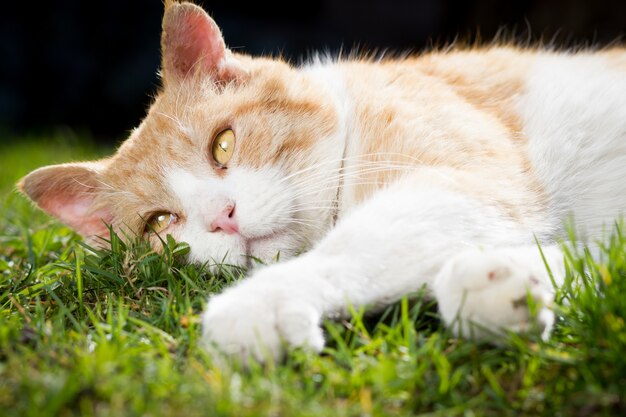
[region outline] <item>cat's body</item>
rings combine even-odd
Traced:
[[[225,351],[262,358],[281,354],[283,345],[323,347],[319,319],[345,312],[349,305],[386,304],[426,284],[438,299],[443,317],[458,333],[486,335],[483,328],[468,325],[472,321],[491,329],[526,330],[530,323],[528,308],[522,301],[528,292],[544,303],[537,320],[548,334],[553,318],[548,306],[553,290],[535,241],[540,241],[558,283],[563,277],[562,255],[555,243],[563,235],[564,223],[571,215],[582,235],[594,239],[626,209],[626,51],[620,48],[599,52],[562,53],[505,47],[436,52],[413,58],[346,60],[316,59],[299,69],[278,60],[256,59],[229,53],[214,22],[196,5],[167,4],[162,42],[164,86],[145,120],[113,158],[99,162],[43,168],[25,178],[22,189],[42,207],[86,235],[106,233],[100,219],[141,234],[147,224],[190,244],[192,261],[218,261],[251,266],[251,256],[269,260],[280,252],[281,260],[309,250],[298,257],[265,268],[209,301],[203,324],[205,339]]]

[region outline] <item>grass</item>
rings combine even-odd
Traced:
[[[500,347],[454,339],[437,321],[435,305],[419,294],[388,309],[382,316],[364,318],[363,312],[355,312],[351,321],[325,323],[329,345],[321,356],[296,350],[281,365],[254,366],[246,372],[236,367],[218,368],[199,346],[199,316],[207,297],[242,276],[240,271],[226,269],[218,276],[181,262],[186,246],[169,241],[162,257],[140,243],[127,246],[114,237],[109,251],[90,251],[72,232],[40,213],[11,191],[13,182],[32,168],[48,163],[93,157],[99,150],[61,135],[45,143],[35,138],[16,141],[4,147],[0,155],[0,416],[377,416],[382,415],[477,416],[536,415],[557,416],[625,415],[626,411],[626,236],[618,227],[604,247],[600,259],[593,259],[587,251],[570,249],[568,257],[570,271],[566,285],[558,292],[557,307],[560,316],[553,337],[545,342],[533,337],[512,336]]]

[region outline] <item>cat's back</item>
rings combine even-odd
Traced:
[[[519,47],[514,45],[452,49],[425,53],[421,55],[398,58],[365,59],[349,60],[341,64],[348,68],[348,83],[352,84],[351,90],[357,94],[367,96],[375,93],[382,87],[387,95],[393,88],[405,98],[419,92],[425,97],[453,92],[458,100],[468,103],[478,109],[495,114],[499,120],[508,122],[510,128],[522,130],[528,113],[524,101],[526,97],[539,93],[544,94],[544,101],[559,100],[573,105],[591,98],[619,99],[626,74],[626,47],[615,47],[611,49],[562,51],[537,48]],[[535,108],[535,103],[528,103],[529,107]]]
[[[485,179],[500,171],[500,178],[509,178],[511,187],[531,190],[526,196],[545,196],[551,223],[558,224],[571,213],[581,227],[596,236],[604,224],[626,211],[626,49],[560,51],[506,46],[432,52],[410,58],[371,60],[354,60],[335,64],[358,120],[352,130],[357,131],[363,144],[355,153],[372,154],[390,151],[418,156],[430,165],[439,165],[443,169],[471,166],[471,172],[483,171]],[[542,191],[536,192],[538,182]]]
[[[617,217],[626,213],[626,48],[617,48],[595,51],[587,50],[558,52],[537,49],[495,48],[483,50],[425,56],[419,66],[434,74],[441,74],[464,97],[482,108],[495,114],[517,132],[515,136],[525,149],[534,174],[542,186],[548,199],[549,214],[558,225],[571,215],[581,232],[597,237]]]
[[[535,170],[552,198],[552,210],[554,215],[561,218],[572,215],[580,231],[594,237],[601,235],[606,227],[610,228],[614,219],[626,213],[626,51],[620,47],[611,50],[591,52],[539,54],[525,80],[525,89],[516,100],[516,106],[524,134],[528,141],[528,154]]]
[[[467,97],[473,97],[482,108],[499,114],[500,121],[505,119],[525,148],[533,173],[542,185],[549,200],[549,215],[559,224],[571,215],[582,232],[596,237],[617,217],[626,213],[626,48],[613,48],[604,50],[550,51],[536,49],[496,48],[492,49],[428,56],[421,64],[434,73],[442,74]]]

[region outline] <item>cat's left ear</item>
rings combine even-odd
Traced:
[[[210,76],[216,82],[226,82],[244,80],[248,75],[248,71],[226,46],[219,28],[210,16],[200,7],[191,3],[182,3],[167,1],[162,26],[161,46],[162,52],[162,73],[164,82],[177,82],[197,73]]]
[[[97,198],[103,184],[99,177],[106,163],[101,161],[88,162],[53,165],[37,169],[26,176],[18,184],[18,189],[47,213],[57,218],[84,236],[90,238],[97,236],[108,238],[109,232],[107,225],[112,223],[113,217],[110,207],[99,203]]]

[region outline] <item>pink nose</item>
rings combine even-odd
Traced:
[[[227,204],[224,208],[215,218],[210,225],[210,231],[213,232],[222,231],[228,234],[235,234],[239,232],[238,224],[234,217],[235,213],[235,204]]]

